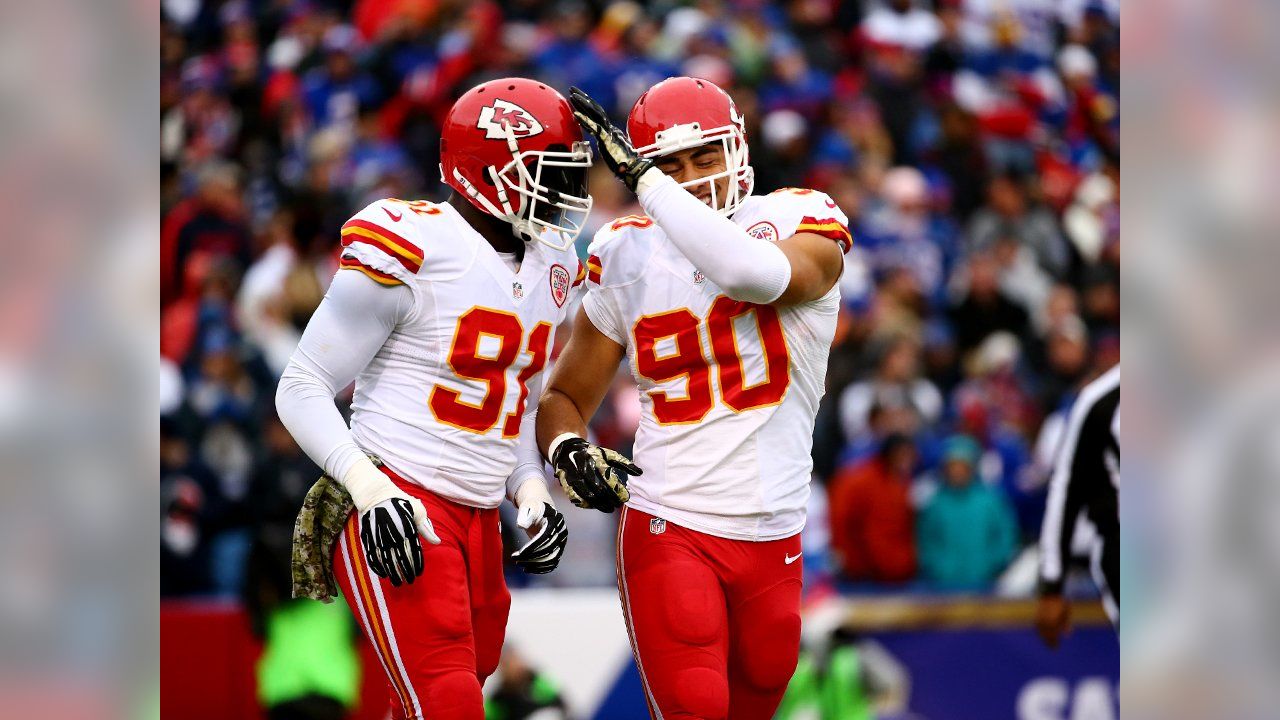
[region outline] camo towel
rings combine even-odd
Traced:
[[[354,508],[353,500],[340,483],[326,475],[321,477],[308,492],[296,521],[293,536],[292,563],[292,593],[294,598],[308,598],[330,603],[339,591],[333,575],[332,554],[336,542]]]

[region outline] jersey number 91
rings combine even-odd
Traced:
[[[508,389],[507,372],[518,358],[525,331],[518,317],[514,314],[477,306],[470,309],[459,318],[448,359],[452,371],[460,378],[485,383],[485,393],[479,405],[462,400],[460,392],[438,385],[431,390],[429,404],[433,414],[439,422],[475,433],[486,433],[498,424]],[[528,380],[542,370],[546,363],[552,326],[547,322],[539,322],[532,328],[524,352],[532,358],[516,377],[519,395],[514,411],[506,415],[502,430],[504,439],[518,436],[522,417],[528,396]],[[496,340],[496,348],[483,353],[481,347],[484,336]]]

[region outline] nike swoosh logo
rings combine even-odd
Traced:
[[[785,564],[789,565],[793,563],[800,558],[803,554],[798,554],[795,556],[790,556],[788,553],[785,557]]]
[[[825,204],[830,208],[835,208],[837,207],[833,200],[829,199],[825,199]]]
[[[383,207],[384,212],[394,221],[399,222],[403,216],[402,212],[399,214],[394,214],[387,208]]]

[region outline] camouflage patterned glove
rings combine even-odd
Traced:
[[[631,190],[635,192],[641,176],[654,166],[653,161],[640,156],[633,147],[626,134],[612,123],[603,107],[578,87],[571,87],[569,100],[576,118],[586,131],[594,136],[600,149],[600,154],[609,169]]]
[[[552,442],[551,453],[551,464],[565,494],[575,506],[582,508],[593,508],[609,514],[630,500],[627,484],[628,476],[642,475],[641,469],[624,456],[610,449],[597,446],[580,437],[565,434]]]

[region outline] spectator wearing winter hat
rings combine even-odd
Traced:
[[[935,43],[942,35],[942,25],[937,15],[911,0],[890,0],[890,2],[876,6],[866,17],[861,26],[861,31],[869,42],[893,46],[921,53]]]
[[[235,260],[243,267],[247,266],[251,251],[251,236],[245,221],[244,207],[240,192],[239,173],[235,167],[226,162],[212,162],[201,167],[196,176],[196,193],[172,208],[161,223],[161,303],[162,307],[196,290],[185,283],[190,271],[187,266],[191,257],[196,254]]]
[[[1067,45],[1060,50],[1057,57],[1057,65],[1065,86],[1067,105],[1066,119],[1063,136],[1074,159],[1081,164],[1088,162],[1095,164],[1102,159],[1098,156],[1115,157],[1117,153],[1119,125],[1118,102],[1114,96],[1099,86],[1097,60],[1088,49],[1080,45]]]
[[[1012,511],[1007,501],[997,490],[986,485],[977,475],[980,448],[972,438],[962,435],[949,437],[944,445],[940,474],[943,481],[925,505],[919,517],[917,531],[919,560],[922,579],[937,589],[953,591],[979,591],[989,589],[1014,555],[1017,548],[1017,530]]]
[[[761,132],[763,141],[761,149],[762,160],[756,164],[757,182],[764,188],[802,187],[807,185],[806,176],[810,166],[809,153],[808,123],[802,115],[794,110],[780,109],[767,113],[763,118]]]
[[[928,183],[923,173],[914,167],[901,166],[890,169],[884,176],[880,188],[882,202],[871,212],[866,224],[874,270],[882,273],[895,268],[905,269],[910,273],[920,291],[932,307],[939,307],[945,303],[945,284],[947,268],[958,251],[958,232],[952,223],[932,210]]]

